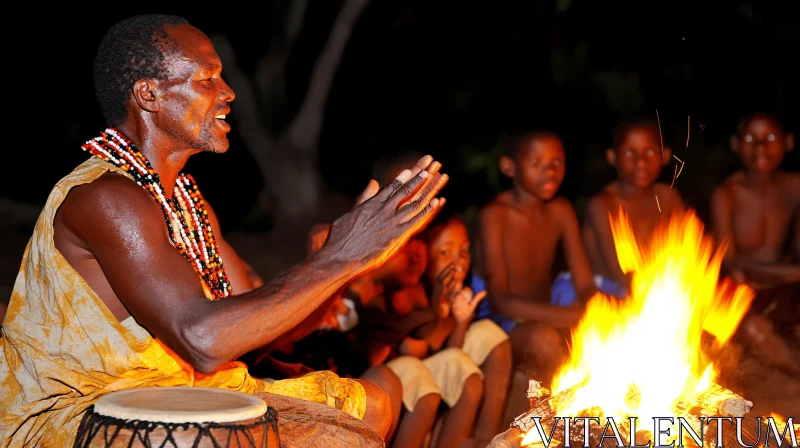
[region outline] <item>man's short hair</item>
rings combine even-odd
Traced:
[[[101,41],[94,62],[94,89],[104,117],[109,125],[117,126],[127,118],[127,103],[135,81],[146,78],[164,78],[169,76],[166,57],[171,43],[165,29],[165,25],[184,25],[189,24],[185,18],[172,15],[145,14],[135,16],[122,20],[111,27]]]

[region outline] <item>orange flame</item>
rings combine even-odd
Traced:
[[[617,219],[610,218],[619,263],[623,271],[632,273],[631,296],[621,301],[598,293],[588,302],[585,315],[572,336],[570,360],[559,369],[552,386],[553,394],[580,383],[572,402],[562,409],[555,409],[557,416],[576,416],[589,409],[602,410],[601,417],[610,416],[620,419],[635,416],[650,422],[652,417],[673,415],[674,401],[704,392],[716,377],[714,366],[701,352],[701,337],[704,331],[714,337],[718,347],[724,345],[735,331],[753,299],[753,292],[745,286],[720,285],[719,274],[725,247],[715,250],[712,239],[704,234],[704,226],[692,210],[673,214],[658,227],[647,247],[638,245],[627,217],[621,209]],[[625,400],[631,392],[638,393],[638,400]]]

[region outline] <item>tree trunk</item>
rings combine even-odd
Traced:
[[[324,113],[332,83],[354,26],[370,0],[346,0],[338,13],[328,39],[315,63],[307,92],[298,112],[284,129],[271,133],[269,127],[262,119],[266,116],[276,118],[275,114],[262,112],[257,101],[261,98],[276,98],[272,87],[263,83],[275,82],[278,89],[284,89],[283,82],[289,51],[299,33],[307,2],[303,1],[291,5],[283,35],[275,40],[272,50],[258,65],[256,75],[257,83],[251,82],[238,66],[232,46],[224,36],[215,36],[214,41],[226,71],[226,77],[238,95],[232,106],[237,122],[237,130],[254,159],[264,179],[264,190],[259,194],[258,206],[281,221],[294,222],[312,218],[317,214],[324,189],[323,181],[319,167],[318,144],[324,121]],[[256,85],[261,85],[262,96],[257,93]],[[264,104],[265,111],[271,104]]]

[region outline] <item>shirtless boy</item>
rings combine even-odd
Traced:
[[[587,217],[583,227],[583,237],[594,274],[600,290],[623,299],[629,290],[629,278],[620,268],[612,235],[609,216],[616,217],[621,209],[627,215],[638,244],[647,244],[658,222],[684,207],[684,202],[679,192],[658,180],[664,166],[671,160],[671,149],[662,146],[660,132],[657,124],[649,121],[627,121],[620,124],[612,134],[612,146],[606,152],[608,163],[616,168],[618,178],[589,200],[587,206]]]
[[[570,201],[556,194],[565,176],[565,155],[561,139],[553,131],[524,133],[511,140],[506,153],[500,160],[500,171],[513,180],[513,188],[501,193],[479,211],[476,277],[485,279],[493,319],[510,334],[516,364],[521,365],[538,379],[547,382],[566,355],[565,337],[556,328],[566,330],[576,325],[583,313],[582,303],[595,292],[591,269],[583,244],[578,220]],[[579,300],[568,307],[550,305],[553,263],[560,243],[563,248]]]
[[[755,351],[773,364],[800,375],[800,364],[783,340],[776,336],[776,332],[786,337],[795,332],[795,337],[800,338],[798,329],[800,300],[800,186],[800,173],[782,171],[780,167],[786,153],[794,148],[794,134],[785,131],[782,123],[775,115],[758,112],[745,116],[741,121],[736,134],[730,138],[731,149],[739,155],[743,167],[723,181],[712,193],[711,204],[713,230],[718,241],[727,245],[723,267],[736,282],[748,284],[758,292],[749,315],[740,326],[749,343],[762,348]]]

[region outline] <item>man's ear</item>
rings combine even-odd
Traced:
[[[510,157],[505,155],[500,157],[499,162],[499,167],[501,172],[506,176],[510,178],[514,178],[515,174],[515,164],[514,160]]]
[[[738,135],[733,134],[735,135],[731,135],[729,142],[730,147],[733,152],[738,153],[740,148],[740,140],[738,136]]]
[[[785,144],[786,152],[792,151],[794,148],[795,141],[794,140],[794,134],[792,133],[787,133],[784,138],[785,140]]]
[[[606,151],[606,158],[608,162],[611,166],[615,166],[617,161],[616,158],[616,153],[614,149],[609,147]]]
[[[672,152],[670,147],[666,146],[663,147],[662,166],[666,166],[669,163],[672,156]]]
[[[158,97],[156,90],[158,85],[155,81],[148,79],[142,79],[137,81],[134,85],[132,93],[135,100],[140,108],[149,112],[156,112],[159,110]]]

